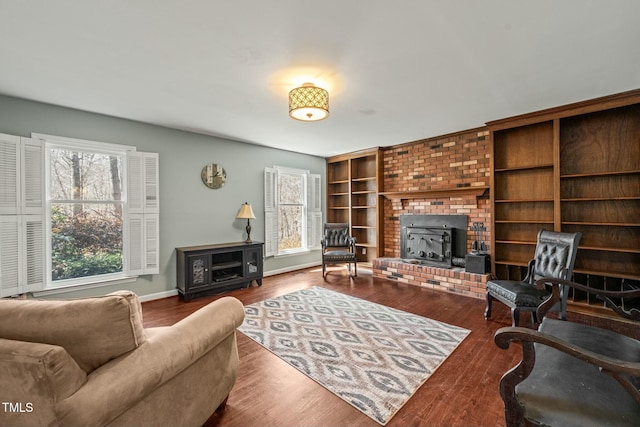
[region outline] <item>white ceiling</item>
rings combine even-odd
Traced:
[[[629,90],[640,88],[640,0],[327,0],[321,1],[289,0],[0,0],[0,93],[205,134],[321,156],[325,156],[376,146],[388,146],[477,127],[488,121]],[[330,91],[330,117],[322,122],[304,123],[288,118],[287,92],[308,80]]]

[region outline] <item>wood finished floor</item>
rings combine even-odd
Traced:
[[[224,295],[234,296],[246,305],[301,289],[319,286],[437,320],[466,328],[472,331],[455,351],[397,413],[386,426],[504,426],[503,404],[498,392],[498,382],[504,372],[518,362],[520,349],[516,346],[504,351],[495,346],[492,336],[499,327],[510,326],[510,313],[506,307],[495,303],[491,321],[483,319],[484,301],[375,278],[368,271],[360,269],[358,278],[349,279],[345,269],[332,268],[324,281],[319,269],[309,269],[265,278],[261,287],[254,284],[249,288],[183,302],[177,296],[143,303],[144,326],[149,327],[171,325],[208,303]],[[227,427],[342,426],[380,426],[375,422],[241,333],[237,333],[240,362],[238,379],[231,393],[225,410],[208,421],[207,426]]]

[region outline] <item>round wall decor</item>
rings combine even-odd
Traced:
[[[201,174],[201,178],[204,184],[208,187],[212,189],[216,189],[220,188],[225,184],[226,180],[226,172],[224,168],[220,165],[211,163],[202,168]]]

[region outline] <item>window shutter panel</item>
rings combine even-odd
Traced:
[[[274,256],[277,254],[278,242],[278,226],[276,206],[276,193],[277,171],[273,168],[265,168],[264,194],[265,200],[265,256]]]
[[[127,154],[127,167],[128,171],[127,176],[127,189],[128,193],[127,197],[129,213],[143,213],[143,172],[142,153],[131,152]]]
[[[278,251],[278,226],[277,215],[275,211],[271,211],[269,212],[265,212],[265,256],[275,256]]]
[[[19,214],[20,197],[20,180],[19,175],[20,155],[20,138],[16,136],[4,134],[0,134],[0,214]]]
[[[309,249],[321,249],[321,244],[323,229],[323,221],[322,212],[316,212],[308,214],[308,243]]]
[[[24,215],[24,231],[26,238],[25,244],[26,256],[26,276],[24,282],[23,292],[35,292],[45,289],[45,223],[42,215]]]
[[[158,185],[159,177],[158,165],[159,161],[159,155],[156,153],[142,153],[144,162],[143,164],[144,168],[144,213],[159,213],[159,189]]]
[[[128,223],[128,238],[129,242],[128,263],[129,275],[138,275],[143,274],[143,262],[144,240],[143,231],[144,233],[143,220],[143,214],[129,214]]]
[[[22,138],[21,157],[21,161],[22,201],[25,214],[43,215],[45,207],[44,198],[44,186],[45,182],[44,175],[45,166],[44,161],[44,144],[38,140],[32,140],[28,138]]]
[[[129,213],[129,274],[133,275],[150,274],[159,274],[159,174],[158,165],[160,156],[156,153],[136,153],[127,154],[128,165]]]
[[[20,237],[19,216],[13,215],[0,216],[0,297],[4,297],[19,294],[21,290],[20,287],[21,276],[20,259],[19,255],[20,251]]]
[[[144,235],[145,239],[144,252],[145,257],[144,274],[159,274],[159,219],[158,214],[144,214]]]
[[[321,205],[321,175],[317,174],[311,174],[308,176],[307,207],[307,244],[310,249],[320,249],[323,229]]]

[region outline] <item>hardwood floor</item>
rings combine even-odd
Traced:
[[[499,349],[493,342],[493,334],[499,327],[510,326],[510,313],[506,307],[495,303],[491,321],[483,319],[484,301],[375,278],[367,271],[360,268],[358,278],[349,279],[344,268],[332,268],[324,281],[319,267],[265,278],[262,285],[186,302],[174,297],[143,303],[144,327],[171,325],[206,304],[224,295],[234,296],[247,305],[272,297],[314,286],[319,286],[437,320],[470,329],[471,333],[452,354],[398,412],[386,426],[504,426],[503,404],[498,392],[498,382],[503,373],[519,361],[519,347],[515,346],[506,351]],[[298,426],[378,426],[380,425],[242,334],[238,333],[240,364],[238,380],[229,397],[225,411],[212,416],[206,425],[219,427],[236,426]]]

